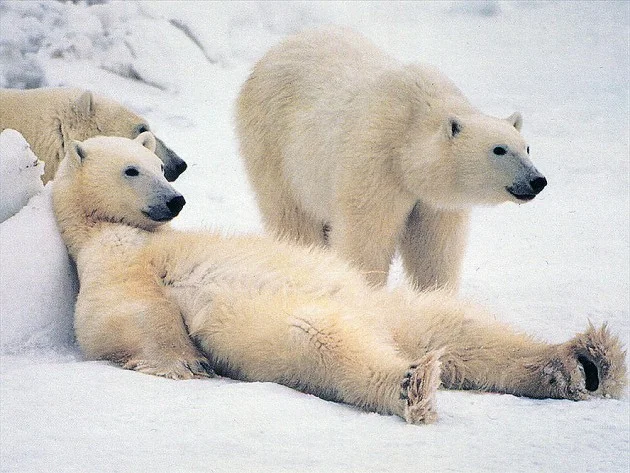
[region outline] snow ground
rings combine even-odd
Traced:
[[[353,26],[400,60],[431,62],[447,73],[482,110],[502,117],[518,109],[525,115],[524,134],[529,139],[535,164],[546,175],[550,185],[534,202],[521,206],[509,204],[476,211],[463,274],[462,294],[490,307],[500,318],[525,331],[554,342],[565,340],[588,324],[608,321],[627,346],[630,339],[629,130],[629,4],[625,2],[115,2],[93,5],[52,2],[0,2],[0,86],[81,86],[114,97],[146,117],[157,134],[190,164],[175,184],[189,201],[175,225],[181,228],[208,227],[225,233],[262,232],[260,218],[238,156],[232,121],[232,103],[253,62],[285,35],[312,25],[331,23]],[[122,370],[105,362],[84,362],[71,339],[71,301],[76,282],[53,224],[47,188],[15,216],[0,224],[0,470],[8,472],[214,471],[299,472],[435,471],[514,472],[626,472],[630,466],[630,407],[628,399],[581,402],[521,399],[506,395],[440,391],[438,398],[441,418],[434,426],[408,426],[398,418],[373,415],[267,383],[242,383],[226,379],[169,381]]]

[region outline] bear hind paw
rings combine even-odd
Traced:
[[[573,354],[584,377],[585,389],[590,395],[598,397],[609,397],[618,398],[622,396],[627,384],[627,367],[625,362],[626,354],[619,339],[611,333],[606,324],[597,329],[591,323],[588,329],[567,343],[569,352]]]
[[[413,424],[432,423],[437,420],[436,403],[436,394],[441,382],[440,378],[441,372],[441,364],[440,360],[443,350],[436,350],[430,352],[413,364],[405,376],[401,384],[401,398],[405,404],[403,418],[409,423]]]

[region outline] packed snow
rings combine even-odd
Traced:
[[[520,109],[535,165],[548,177],[549,185],[533,203],[475,210],[462,281],[462,294],[489,307],[498,318],[540,338],[559,343],[592,323],[607,322],[627,346],[630,340],[629,75],[630,4],[623,2],[134,2],[0,2],[0,87],[75,86],[110,96],[147,118],[153,130],[190,165],[175,184],[189,202],[174,223],[177,228],[210,228],[226,234],[263,231],[254,196],[246,179],[233,129],[233,101],[254,62],[284,36],[308,27],[332,23],[354,27],[398,59],[432,63],[449,75],[481,110],[502,117]],[[0,225],[0,469],[7,472],[215,471],[298,472],[454,471],[513,472],[626,472],[630,467],[630,406],[627,399],[579,402],[528,399],[489,393],[439,391],[439,421],[431,426],[408,426],[399,418],[368,413],[268,383],[246,383],[225,379],[173,381],[127,371],[106,362],[84,361],[72,338],[72,303],[77,290],[76,276],[57,231],[50,207],[50,188],[17,189],[21,163],[36,163],[17,136],[0,138],[2,208],[16,206]],[[400,280],[400,263],[395,263],[392,286]]]
[[[14,215],[28,203],[29,199],[40,192],[43,188],[41,177],[44,171],[44,163],[35,156],[28,143],[20,133],[11,129],[5,129],[0,134],[0,223]]]

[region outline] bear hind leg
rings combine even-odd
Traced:
[[[586,399],[592,396],[620,398],[627,383],[627,369],[625,363],[625,353],[617,337],[613,336],[605,324],[599,329],[590,324],[586,331],[578,334],[567,342],[553,346],[554,354],[547,360],[536,367],[530,366],[538,372],[543,381],[541,388],[544,395],[548,389],[551,393],[551,397],[557,397],[578,400]]]
[[[432,423],[437,419],[436,404],[436,392],[441,383],[441,350],[430,351],[412,364],[400,357],[390,346],[371,336],[369,332],[357,331],[351,327],[330,323],[334,318],[327,320],[307,320],[296,318],[291,321],[293,334],[292,338],[300,348],[299,352],[309,365],[310,379],[301,389],[317,395],[327,391],[335,393],[334,399],[372,411],[398,415],[408,422],[413,424]]]
[[[591,325],[586,331],[561,344],[551,344],[539,341],[483,316],[475,307],[453,301],[447,296],[437,293],[425,293],[398,306],[399,316],[390,322],[392,336],[402,352],[414,359],[430,351],[443,347],[441,379],[445,387],[452,389],[472,389],[507,393],[535,398],[554,398],[579,400],[591,397],[620,397],[627,382],[625,353],[617,337],[613,336],[605,325],[598,329]]]
[[[278,152],[268,152],[264,149],[257,149],[253,150],[249,149],[242,151],[256,157],[247,159],[248,169],[251,184],[256,192],[258,205],[263,221],[266,230],[276,236],[307,245],[326,245],[327,235],[326,223],[321,221],[305,210],[295,197],[281,169],[279,156]]]

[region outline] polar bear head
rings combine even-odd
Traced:
[[[147,121],[113,100],[94,94],[90,91],[85,91],[72,101],[69,111],[71,115],[70,119],[66,121],[69,127],[67,131],[71,139],[81,141],[97,135],[114,136],[119,136],[133,139],[142,133],[150,130]],[[155,154],[164,162],[164,174],[168,181],[174,181],[187,167],[186,162],[157,138],[155,138]]]
[[[412,155],[403,161],[403,173],[408,188],[437,207],[457,209],[466,208],[476,205],[493,205],[508,201],[524,203],[534,199],[547,184],[546,178],[537,170],[530,159],[530,148],[521,134],[522,118],[518,112],[503,120],[474,111],[460,114],[445,113],[435,122],[429,135],[411,149]]]
[[[68,205],[80,206],[80,212],[92,221],[105,221],[121,223],[148,230],[152,230],[177,216],[185,204],[184,197],[172,187],[163,174],[163,163],[154,153],[156,144],[154,136],[149,132],[144,132],[134,139],[98,136],[82,142],[73,142],[60,168],[55,185],[56,201],[61,206],[66,205],[64,200],[68,200]]]

